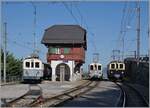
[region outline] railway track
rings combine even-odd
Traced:
[[[29,105],[35,102],[35,101],[39,101],[42,97],[42,91],[41,87],[36,84],[31,84],[30,83],[29,88],[28,92],[27,92],[23,95],[18,98],[17,98],[13,100],[8,103],[7,104],[8,107],[24,107],[31,106]]]
[[[120,83],[115,83],[121,90],[120,94],[117,101],[115,106],[118,107],[125,107],[126,105],[126,101],[127,97],[126,99],[126,93],[124,89],[122,87]]]
[[[87,81],[86,83],[71,89],[66,91],[63,93],[59,95],[54,96],[49,98],[44,99],[44,101],[42,103],[36,102],[31,105],[31,107],[40,107],[38,106],[43,107],[50,107],[59,106],[65,102],[81,95],[92,89],[97,86],[99,82],[93,81]]]
[[[132,86],[128,84],[124,84],[125,87],[123,88],[127,87],[125,88],[130,88],[125,91],[129,91],[129,90],[131,91],[127,93],[127,102],[126,106],[128,107],[129,105],[129,107],[135,105],[137,107],[148,107],[149,105],[149,103],[141,93]],[[130,103],[132,100],[132,104]]]
[[[118,106],[121,107],[148,107],[149,106],[149,102],[144,98],[145,97],[138,92],[140,91],[138,91],[133,87],[127,84],[116,83],[121,89],[122,92],[119,98]]]

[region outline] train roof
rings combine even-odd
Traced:
[[[114,61],[116,60],[109,62],[109,64],[112,63],[125,63],[122,61]]]
[[[88,64],[91,65],[98,64],[99,65],[103,65],[99,63],[90,63],[92,64]]]
[[[35,59],[40,61],[42,60],[38,58],[40,57],[33,57],[29,56],[23,59],[23,61],[24,61],[32,59]]]

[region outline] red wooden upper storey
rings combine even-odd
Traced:
[[[85,49],[83,47],[77,48],[62,48],[50,47],[47,54],[47,61],[50,62],[52,61],[50,60],[73,60],[81,62],[84,62],[85,60]]]
[[[50,60],[74,60],[80,62],[84,62],[85,60],[85,50],[87,50],[86,30],[80,26],[78,25],[55,25],[50,27],[45,30],[44,35],[41,42],[48,48],[47,61],[50,62],[52,61]]]

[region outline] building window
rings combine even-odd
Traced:
[[[48,53],[53,54],[60,54],[60,48],[55,48],[51,47],[48,49]]]
[[[60,48],[55,48],[55,54],[62,54],[60,52]]]
[[[70,50],[70,48],[64,48],[64,54],[69,54]]]
[[[39,62],[35,62],[35,68],[39,68]]]
[[[30,66],[30,62],[26,62],[25,65],[28,69]]]

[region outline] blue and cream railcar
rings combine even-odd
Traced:
[[[109,79],[111,80],[114,79],[123,79],[124,78],[126,73],[125,72],[125,63],[120,61],[113,61],[109,63],[108,66],[107,74]]]
[[[44,66],[42,62],[39,58],[34,57],[30,57],[23,60],[23,80],[25,81],[32,80],[36,80],[41,81],[42,77],[43,79],[43,74]]]
[[[99,63],[91,63],[89,66],[89,75],[90,79],[102,79],[103,75],[102,70],[102,65]]]

